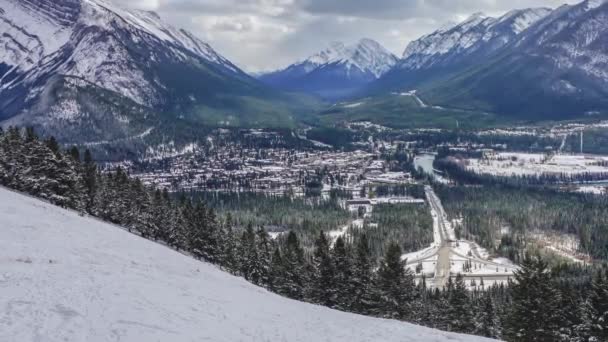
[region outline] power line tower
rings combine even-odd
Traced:
[[[580,154],[583,155],[583,150],[584,146],[583,139],[584,135],[584,131],[582,130],[581,129],[580,136]]]

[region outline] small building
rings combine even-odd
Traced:
[[[354,200],[349,200],[345,203],[349,206],[359,206],[372,205],[372,200],[368,199],[352,199]]]

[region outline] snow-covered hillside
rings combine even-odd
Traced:
[[[88,341],[310,341],[393,341],[397,342],[453,341],[490,341],[483,338],[446,333],[401,322],[377,319],[344,313],[279,297],[206,264],[107,224],[66,211],[37,200],[0,188],[0,301],[0,341]]]
[[[487,56],[505,46],[527,28],[549,14],[551,10],[547,8],[532,8],[520,10],[514,10],[498,18],[489,17],[481,13],[476,13],[461,23],[452,26],[444,27],[432,33],[410,43],[407,47],[398,68],[416,70],[439,66],[448,66],[452,64],[462,62],[473,55]]]

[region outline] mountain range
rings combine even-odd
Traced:
[[[433,104],[489,111],[513,117],[537,120],[556,119],[568,119],[592,116],[608,113],[608,0],[588,0],[576,5],[565,5],[551,12],[514,37],[507,45],[474,65],[433,84],[421,87],[420,96]]]
[[[476,13],[460,23],[444,27],[428,35],[422,37],[408,44],[400,60],[394,68],[374,86],[384,90],[386,88],[402,89],[428,82],[452,72],[464,69],[478,63],[504,48],[520,34],[536,22],[549,14],[552,10],[545,8],[536,8],[534,9],[514,10],[498,18],[489,17],[482,13]]]
[[[515,10],[495,19],[478,12],[460,23],[443,27],[408,44],[400,60],[388,72],[341,105],[332,107],[322,113],[322,121],[329,123],[357,120],[367,120],[390,126],[430,124],[453,127],[459,123],[489,124],[603,117],[608,114],[608,16],[608,0],[587,0],[575,5],[564,5],[556,9],[538,8]]]
[[[445,26],[408,44],[401,57],[397,57],[372,39],[362,39],[354,44],[334,43],[320,52],[275,72],[251,76],[190,33],[167,25],[156,13],[127,9],[105,0],[0,0],[0,105],[0,125],[32,125],[44,134],[54,134],[61,142],[90,144],[154,135],[157,142],[168,132],[196,134],[198,127],[296,127],[301,121],[333,124],[338,121],[369,120],[391,126],[436,124],[438,118],[452,122],[464,121],[490,124],[507,120],[545,120],[595,117],[608,113],[608,0],[587,0],[575,5],[565,5],[556,9],[538,8],[515,10],[496,18],[477,13],[460,23]],[[327,101],[323,110],[319,97]]]
[[[333,100],[349,96],[379,78],[387,72],[398,62],[398,58],[378,43],[370,39],[362,39],[355,44],[347,45],[341,42],[333,42],[325,49],[303,60],[291,65],[284,69],[277,71],[260,75],[258,79],[278,89],[303,92],[317,95],[327,99]]]

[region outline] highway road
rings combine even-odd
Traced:
[[[513,277],[512,272],[517,268],[496,263],[483,259],[475,247],[471,251],[474,256],[466,256],[459,253],[455,246],[457,242],[454,231],[449,226],[447,215],[440,201],[431,186],[425,187],[426,196],[435,220],[434,229],[439,230],[434,233],[437,251],[426,257],[426,259],[437,256],[433,282],[435,288],[442,288],[446,286],[449,278],[456,275],[456,270],[451,270],[453,258],[458,258],[471,261],[479,265],[495,267],[501,270],[506,269],[509,271],[503,273],[473,274],[466,273],[462,275],[467,279],[473,280],[482,278],[495,281],[506,281]]]
[[[451,263],[450,259],[451,253],[451,249],[449,237],[450,235],[446,227],[446,219],[447,217],[438,198],[431,187],[427,186],[425,189],[427,199],[431,208],[436,223],[435,228],[439,230],[439,234],[434,235],[439,237],[439,241],[434,242],[439,245],[439,250],[437,254],[437,260],[435,270],[434,279],[435,287],[443,288],[446,285],[451,274]]]

